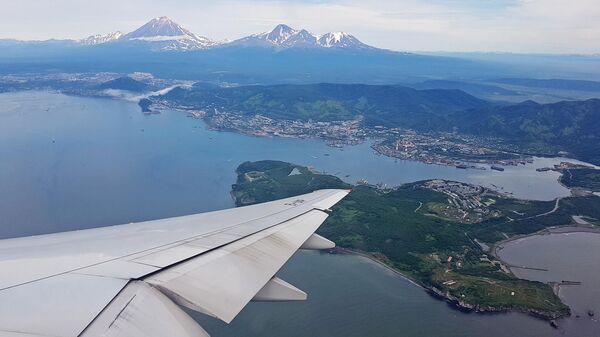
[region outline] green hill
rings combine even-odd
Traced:
[[[569,152],[576,157],[600,165],[600,99],[591,99],[584,101],[565,101],[549,104],[539,104],[531,101],[527,101],[520,104],[482,109],[476,109],[454,114],[453,119],[459,131],[472,134],[489,135],[503,138],[534,152],[551,154],[561,150]]]
[[[424,129],[434,127],[442,128],[446,114],[467,109],[488,107],[489,103],[458,90],[418,90],[406,87],[390,85],[338,84],[315,84],[309,85],[248,86],[228,88],[194,88],[190,90],[180,89],[174,90],[162,97],[176,102],[251,115],[260,114],[273,118],[282,119],[327,121],[352,119],[362,116],[366,126],[382,125]]]
[[[125,90],[135,92],[142,92],[150,90],[152,88],[148,84],[134,79],[130,77],[120,77],[106,82],[105,82],[97,86],[98,89],[110,89]]]
[[[173,90],[160,98],[184,105],[192,105],[210,112],[215,110],[250,115],[260,114],[274,119],[328,121],[355,119],[360,118],[363,127],[370,128],[377,126],[396,127],[428,132],[458,132],[472,135],[497,137],[521,147],[523,151],[538,154],[556,155],[560,151],[565,151],[576,157],[600,165],[600,99],[581,101],[565,101],[549,104],[539,104],[531,101],[510,105],[493,104],[470,95],[460,90],[446,89],[419,90],[395,85],[331,84],[303,85],[248,86],[224,88],[198,85],[189,90],[180,88]]]
[[[554,202],[523,201],[495,195],[491,207],[501,215],[477,224],[466,224],[441,218],[429,213],[430,205],[446,205],[450,202],[445,194],[424,187],[422,183],[410,183],[395,189],[382,190],[367,186],[354,186],[352,192],[333,208],[333,212],[320,229],[320,233],[336,242],[339,246],[364,252],[409,276],[429,289],[436,289],[463,307],[486,311],[520,310],[548,318],[553,318],[567,314],[569,310],[552,291],[551,287],[543,283],[522,280],[501,271],[498,262],[473,241],[474,237],[486,242],[494,242],[505,238],[503,232],[509,235],[528,233],[544,228],[544,220],[550,225],[557,224],[549,216],[536,218],[535,223],[529,223],[528,215],[546,212],[553,207]],[[302,166],[276,161],[245,162],[237,168],[238,180],[231,190],[237,205],[253,204],[301,194],[324,188],[348,188],[348,185],[335,176],[316,174]],[[556,219],[563,222],[569,214],[581,214],[598,215],[591,206],[598,203],[599,197],[587,199],[572,198],[564,204],[565,211]]]

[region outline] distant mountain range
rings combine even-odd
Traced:
[[[297,30],[285,25],[278,25],[272,31],[248,36],[231,42],[218,42],[191,32],[165,17],[152,20],[131,33],[114,32],[106,35],[96,35],[80,40],[19,41],[13,40],[0,40],[0,75],[45,72],[112,72],[119,73],[148,72],[158,77],[235,84],[310,83],[323,82],[388,83],[417,79],[464,76],[513,77],[520,74],[498,72],[495,66],[461,59],[404,53],[371,47],[349,34],[341,32],[316,35],[304,30]]]
[[[129,33],[117,32],[95,35],[79,40],[20,41],[4,39],[0,41],[0,75],[46,72],[113,72],[117,73],[148,72],[158,77],[211,82],[225,84],[317,83],[322,82],[382,84],[415,83],[432,80],[450,80],[454,82],[427,82],[422,87],[458,88],[483,96],[507,96],[511,93],[490,86],[484,87],[468,84],[484,79],[513,78],[573,78],[600,79],[600,58],[560,58],[561,63],[540,61],[537,56],[524,60],[518,59],[515,64],[491,59],[398,52],[369,46],[350,34],[342,32],[334,32],[318,35],[282,24],[267,32],[251,35],[229,42],[220,42],[194,33],[166,17],[158,17]]]
[[[521,78],[505,78],[501,79],[495,79],[490,81],[492,82],[510,85],[537,88],[561,90],[573,90],[597,92],[600,91],[600,82],[595,81],[581,80],[555,79],[543,79]]]
[[[331,48],[354,49],[376,49],[363,43],[353,36],[343,32],[332,32],[321,35],[316,35],[304,30],[296,30],[284,24],[279,24],[271,31],[252,35],[230,42],[218,42],[203,36],[197,35],[186,29],[167,17],[155,18],[134,31],[126,34],[118,31],[104,35],[94,35],[81,40],[73,41],[74,43],[84,45],[94,45],[112,43],[130,43],[145,44],[155,50],[174,51],[186,51],[204,49],[216,47],[242,46],[253,47],[269,47],[281,49],[296,48]]]
[[[374,49],[376,48],[364,44],[355,37],[349,34],[342,32],[331,32],[320,36],[311,33],[306,30],[296,30],[284,24],[279,24],[271,31],[253,35],[231,42],[224,45],[239,46],[264,46],[282,48],[332,48],[355,49]]]

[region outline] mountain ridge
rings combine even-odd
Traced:
[[[359,49],[378,49],[365,44],[352,35],[344,32],[329,32],[322,35],[316,35],[304,29],[298,30],[284,24],[279,24],[273,30],[248,36],[232,41],[227,45],[234,46],[268,46],[282,48],[336,48]]]
[[[378,48],[365,44],[353,35],[343,32],[329,32],[322,35],[314,34],[304,29],[297,30],[285,24],[279,24],[270,31],[246,36],[232,41],[218,42],[204,36],[198,35],[183,27],[166,16],[151,19],[151,20],[129,33],[118,31],[106,34],[98,34],[77,40],[63,40],[80,45],[87,46],[116,43],[134,43],[150,45],[153,50],[168,51],[187,51],[205,49],[217,47],[266,47],[283,49],[296,48],[367,50],[377,50]],[[42,44],[45,41],[37,41]]]

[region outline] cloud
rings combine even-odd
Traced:
[[[320,33],[342,30],[352,33],[366,42],[380,47],[398,50],[497,51],[573,53],[599,53],[600,47],[600,2],[596,0],[572,0],[568,2],[553,0],[373,0],[366,1],[350,0],[253,0],[200,1],[196,0],[161,1],[157,0],[107,0],[101,1],[61,0],[50,1],[36,0],[4,1],[0,5],[0,37],[12,37],[28,39],[61,38],[78,38],[97,33],[104,33],[116,30],[130,31],[153,17],[167,15],[197,33],[216,39],[231,39],[271,29],[277,23],[285,23]]]

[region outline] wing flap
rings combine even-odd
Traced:
[[[311,250],[322,250],[331,249],[335,248],[335,243],[315,233],[300,247],[300,249]]]
[[[92,323],[79,337],[144,337],[155,336],[184,337],[209,337],[208,333],[203,329],[179,307],[158,290],[143,282],[131,282]]]
[[[303,291],[277,277],[273,277],[253,298],[252,301],[264,302],[279,301],[298,301],[307,299],[307,294]]]
[[[211,315],[229,323],[268,282],[283,265],[316,230],[327,217],[327,213],[317,210],[312,210],[302,215],[276,226],[244,238],[214,251],[209,252],[197,258],[153,275],[144,280],[159,288],[177,302],[192,309]]]

